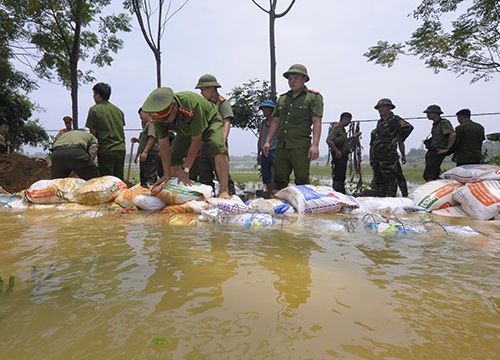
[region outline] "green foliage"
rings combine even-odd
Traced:
[[[240,86],[236,87],[228,94],[232,107],[235,116],[235,120],[233,126],[243,129],[247,129],[252,131],[257,137],[258,127],[259,123],[263,117],[258,107],[262,101],[269,99],[271,95],[271,91],[269,86],[269,82],[265,80],[261,81],[256,79],[252,79]]]
[[[14,55],[11,49],[8,45],[10,41],[14,41],[23,29],[9,16],[5,10],[0,8],[0,119],[6,119],[9,125],[9,133],[6,137],[12,144],[12,150],[19,150],[25,143],[34,146],[41,145],[47,148],[49,138],[47,134],[39,124],[37,120],[30,120],[33,111],[36,107],[23,93],[31,91],[37,87],[35,82],[29,79],[27,75],[21,72],[15,70],[10,61]]]
[[[371,47],[364,55],[370,61],[391,67],[398,58],[398,55],[410,55],[417,56],[425,62],[426,66],[437,72],[444,70],[453,72],[459,75],[472,74],[471,82],[482,80],[490,80],[496,73],[500,72],[500,34],[498,30],[500,25],[500,2],[489,0],[476,0],[472,1],[458,0],[424,0],[412,14],[415,19],[423,21],[421,25],[414,31],[410,39],[403,43],[390,44],[386,41],[379,41],[376,46]],[[452,21],[445,23],[443,19],[447,19],[454,17]]]

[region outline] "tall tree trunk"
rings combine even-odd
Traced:
[[[275,15],[274,11],[269,13],[269,26],[270,50],[270,61],[271,95],[271,99],[276,102],[277,97],[276,74],[276,58],[275,35]]]
[[[81,29],[81,25],[80,21],[75,21],[75,31],[74,36],[73,43],[70,55],[70,66],[71,88],[72,115],[73,119],[73,129],[79,129],[78,120],[78,86],[79,88],[78,79],[78,69],[79,53],[80,45]]]

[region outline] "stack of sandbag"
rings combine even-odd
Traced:
[[[417,188],[413,194],[414,201],[416,205],[432,210],[434,214],[449,216],[469,216],[479,220],[488,220],[500,217],[500,166],[477,164],[479,165],[462,165],[449,170],[442,175],[443,179],[429,182]]]
[[[276,194],[276,198],[284,200],[292,206],[294,207],[297,212],[302,214],[311,213],[334,212],[340,211],[343,207],[348,208],[355,208],[358,206],[352,197],[335,191],[332,187],[324,186],[302,185],[291,185],[283,189],[282,189]]]
[[[48,204],[77,203],[83,205],[100,205],[114,200],[118,193],[127,188],[126,184],[118,178],[113,176],[103,176],[86,181],[78,178],[66,178],[47,180],[40,180],[31,185],[30,188],[24,191],[25,198],[30,202],[36,204]]]
[[[453,196],[456,201],[461,204],[462,209],[470,216],[479,220],[488,220],[500,217],[500,166],[481,164],[476,165],[463,165],[449,170],[442,175],[445,178],[458,180],[463,183],[463,186],[453,192]]]

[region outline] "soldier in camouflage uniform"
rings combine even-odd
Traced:
[[[278,143],[275,150],[275,181],[276,189],[282,189],[288,186],[292,169],[294,173],[296,185],[309,184],[310,161],[318,159],[319,153],[319,143],[321,135],[321,121],[323,114],[323,97],[319,92],[307,88],[305,84],[309,79],[306,67],[300,64],[294,64],[283,75],[288,81],[290,89],[287,93],[281,95],[274,110],[270,129],[265,143],[263,147],[263,152],[267,157],[270,147],[270,142],[278,130]]]
[[[373,166],[374,175],[377,180],[377,184],[378,196],[385,197],[395,197],[397,192],[397,180],[399,156],[397,151],[398,141],[404,142],[413,130],[413,126],[403,119],[391,111],[395,106],[390,99],[384,98],[379,100],[375,107],[379,112],[381,118],[377,123],[373,141],[372,151],[370,153],[370,162]]]

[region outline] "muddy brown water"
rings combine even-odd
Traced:
[[[236,225],[206,224],[189,215],[171,217],[143,212],[117,214],[109,211],[74,212],[53,210],[33,211],[0,211],[0,276],[5,283],[14,276],[13,288],[0,290],[0,355],[2,359],[408,359],[494,359],[500,352],[500,283],[498,222],[476,222],[441,218],[424,233],[411,233],[399,236],[382,236],[354,221],[351,232],[337,228],[347,220],[339,214],[283,218],[274,228],[246,228]],[[469,225],[483,234],[477,235],[445,232],[442,224],[453,226]],[[409,222],[423,222],[421,215],[408,215]]]

